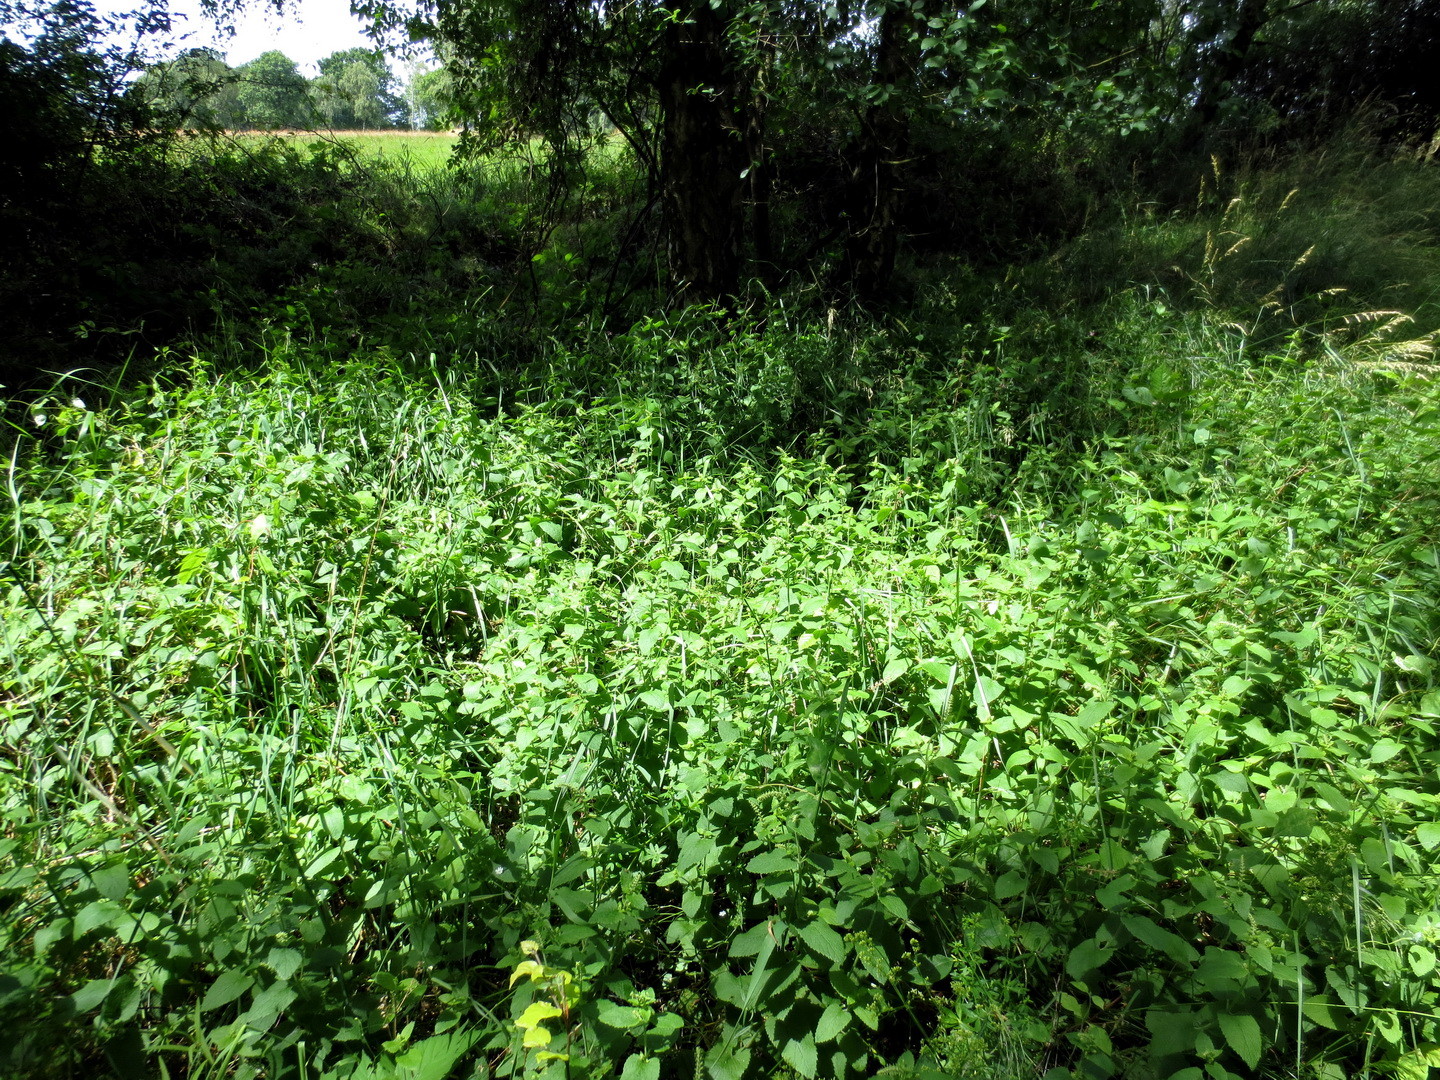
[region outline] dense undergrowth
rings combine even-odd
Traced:
[[[68,381],[17,416],[4,519],[0,799],[3,1073],[20,1076],[560,1077],[831,1076],[1423,1077],[1440,1059],[1439,882],[1440,392],[1424,371],[1434,283],[1430,201],[1305,202],[1282,173],[1240,175],[1198,216],[1141,215],[1008,274],[920,266],[901,318],[864,320],[776,296],[763,322],[691,312],[629,325],[560,328],[557,314],[607,286],[576,277],[534,329],[495,302],[415,320],[377,263],[357,258],[314,271],[236,330],[160,356],[147,385],[112,391]],[[1314,185],[1434,186],[1421,169],[1309,172]],[[539,245],[541,275],[583,252],[582,222]],[[344,313],[382,306],[400,329],[347,330]]]

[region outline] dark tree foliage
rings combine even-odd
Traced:
[[[56,353],[57,333],[86,319],[85,295],[103,290],[102,280],[113,272],[107,240],[144,175],[154,169],[165,143],[141,97],[127,92],[126,77],[140,65],[139,47],[146,37],[169,30],[163,7],[101,17],[90,5],[67,0],[37,13],[10,4],[0,8],[0,15],[17,37],[0,39],[0,115],[6,119],[0,138],[0,310],[6,311],[7,330],[0,354],[0,383],[13,382],[17,369]],[[129,38],[132,47],[98,44]]]
[[[1364,108],[1375,114],[1383,139],[1430,139],[1440,123],[1440,75],[1435,68],[1440,55],[1440,5],[1430,0],[1370,0],[1364,3],[1319,2],[1298,7],[1272,21],[1246,64],[1237,72],[1232,89],[1238,106],[1262,107],[1256,122],[1271,125],[1279,137],[1309,137],[1333,130],[1347,117]]]
[[[705,0],[673,7],[653,3],[581,4],[566,0],[436,0],[408,10],[378,0],[364,9],[381,23],[406,23],[412,36],[435,40],[453,77],[455,100],[481,146],[541,137],[556,176],[567,177],[583,162],[585,143],[611,128],[622,136],[650,177],[652,208],[658,206],[675,300],[728,301],[749,276],[769,280],[786,271],[813,272],[817,260],[845,287],[866,298],[882,295],[890,284],[898,242],[897,223],[909,193],[906,164],[914,154],[911,132],[918,121],[994,133],[1013,120],[1051,110],[1067,124],[1134,127],[1147,111],[1131,69],[1114,61],[1149,23],[1149,3],[975,3],[962,10],[923,0],[816,5],[788,0]],[[787,197],[809,187],[823,217],[799,227],[803,239],[775,235],[776,212]]]

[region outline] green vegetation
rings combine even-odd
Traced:
[[[1015,2],[1002,23],[963,17],[906,37],[935,7],[877,5],[870,30],[797,38],[862,12],[818,14],[776,2],[658,23],[643,2],[596,24],[585,11],[499,4],[408,25],[448,48],[446,96],[472,122],[450,161],[451,138],[173,135],[123,82],[79,4],[32,44],[0,43],[0,100],[26,106],[0,168],[19,195],[0,207],[0,297],[15,314],[4,343],[0,579],[0,1076],[303,1080],[897,1078],[1424,1080],[1440,1063],[1440,400],[1439,175],[1413,132],[1436,120],[1396,59],[1377,113],[1353,111],[1364,51],[1418,29],[1388,4],[1129,4],[1077,12],[1067,40],[1054,9]],[[331,64],[328,108],[358,116],[379,75],[364,53]],[[1133,49],[1130,73],[1086,69],[1056,94],[1020,76],[1089,64],[1107,45]],[[1300,51],[1330,58],[1313,97],[1286,106]],[[745,117],[745,139],[702,164],[703,132]],[[730,204],[692,186],[732,163],[747,168]],[[708,93],[675,98],[677,49]],[[548,34],[558,50],[547,68],[525,50]]]
[[[450,163],[459,140],[458,136],[442,133],[398,131],[381,133],[360,131],[340,131],[326,138],[337,138],[353,148],[362,158],[396,160],[409,163],[420,169],[437,169]]]
[[[274,329],[246,350],[248,375],[214,345],[193,350],[145,389],[100,401],[35,400],[7,487],[6,734],[7,984],[12,1073],[36,1076],[141,1059],[174,1072],[443,1076],[456,1060],[515,1076],[543,1068],[538,1051],[569,1054],[569,1075],[822,1074],[1036,1075],[1055,1065],[1169,1077],[1200,1061],[1215,1075],[1421,1075],[1436,1032],[1436,771],[1440,398],[1396,349],[1345,343],[1343,319],[1299,327],[1259,348],[1223,310],[1182,311],[1191,296],[1135,287],[1056,319],[1065,295],[1028,296],[956,327],[956,280],[929,285],[909,330],[872,322],[734,327],[695,313],[547,349],[518,368],[499,350],[451,341],[445,365]],[[1185,242],[1189,223],[1112,235],[1105,259]],[[1093,272],[1099,242],[1080,241],[1062,264],[1032,268],[1052,291]],[[1240,287],[1221,259],[1184,265],[1204,293]],[[1348,224],[1308,212],[1316,233]]]

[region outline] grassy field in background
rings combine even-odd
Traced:
[[[250,131],[232,133],[232,137],[240,140],[282,138],[305,144],[316,143],[341,143],[354,149],[362,158],[371,159],[407,160],[424,169],[445,166],[460,137],[454,133],[404,130],[356,130],[322,131],[283,130],[271,132]]]
[[[355,147],[363,156],[392,159],[403,158],[420,167],[431,168],[445,166],[459,140],[459,136],[447,132],[371,131],[337,131],[324,133],[324,139],[335,138]]]

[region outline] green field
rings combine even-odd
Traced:
[[[353,131],[326,133],[323,137],[327,140],[334,138],[354,147],[361,155],[379,159],[404,160],[423,168],[434,168],[443,166],[449,162],[452,152],[459,141],[459,136],[448,133],[398,131],[370,132]]]
[[[366,131],[294,131],[234,133],[233,137],[243,143],[251,141],[260,142],[274,138],[294,141],[304,145],[321,145],[334,144],[350,148],[364,160],[388,160],[393,163],[408,162],[425,169],[442,167],[449,162],[452,152],[459,142],[459,136],[446,132],[418,132],[406,130]]]

